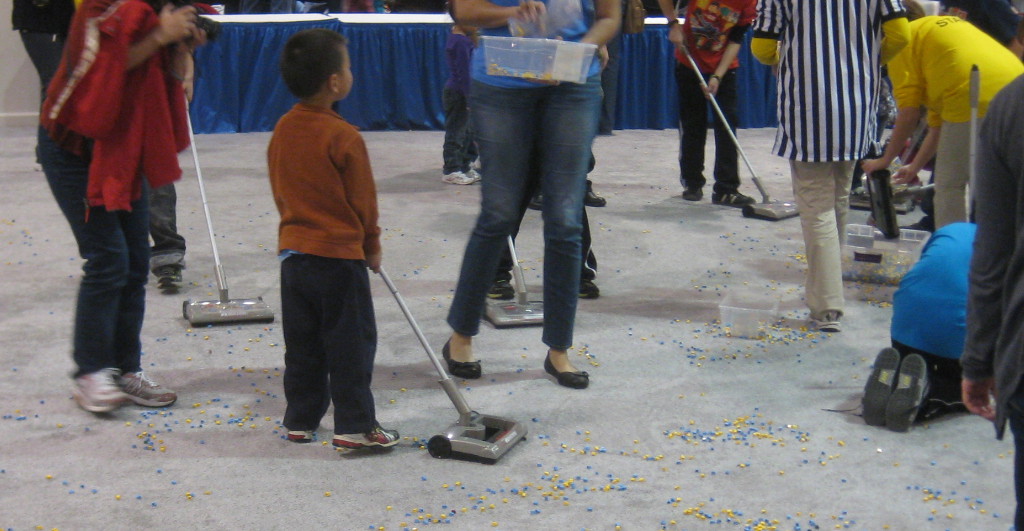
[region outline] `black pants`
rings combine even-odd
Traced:
[[[586,280],[592,281],[596,278],[597,262],[596,257],[592,249],[592,240],[588,216],[586,207],[583,207],[582,215],[581,251],[582,255],[581,266],[581,281]],[[520,206],[519,220],[511,234],[512,239],[515,240],[530,200],[539,191],[538,173],[532,172],[531,180],[528,186],[526,198]],[[499,261],[494,281],[511,281],[511,272],[513,265],[511,251],[506,247]],[[592,171],[596,163],[595,158],[591,155],[588,172]]]
[[[928,372],[929,387],[918,415],[918,420],[931,419],[946,413],[967,411],[963,405],[961,389],[962,369],[958,359],[948,358],[916,349],[892,339],[892,345],[900,354],[901,359],[910,354],[918,354],[925,360]]]
[[[478,155],[474,138],[466,95],[453,89],[445,88],[442,95],[443,110],[445,114],[445,136],[443,146],[443,173],[466,172],[470,170],[471,165],[476,159]]]
[[[680,136],[680,149],[679,156],[681,185],[688,188],[699,188],[704,186],[706,179],[703,174],[708,123],[709,102],[703,90],[696,73],[687,65],[677,64],[675,71],[679,94]],[[729,136],[729,132],[715,114],[713,123],[715,140],[714,192],[720,194],[736,193],[739,185],[737,148]],[[738,120],[737,103],[737,78],[735,70],[730,70],[721,79],[716,99],[734,134]]]
[[[371,385],[377,338],[375,317],[367,269],[364,261],[327,258],[305,254],[291,256],[281,263],[282,320],[286,347],[284,389],[287,402],[284,424],[289,430],[315,430],[333,400],[335,434],[371,432],[376,422]]]

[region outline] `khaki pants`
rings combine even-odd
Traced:
[[[970,122],[958,123],[943,122],[937,148],[934,175],[935,190],[934,205],[935,228],[937,229],[952,223],[966,221],[966,187],[969,180],[970,170],[969,144],[970,140]]]
[[[845,228],[848,209],[851,177],[857,161],[816,162],[804,162],[790,161],[794,195],[799,211],[807,258],[808,268],[805,283],[805,297],[812,319],[821,319],[828,310],[845,311],[841,263],[841,246],[845,240]]]

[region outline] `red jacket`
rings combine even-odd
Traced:
[[[82,156],[88,156],[88,140],[92,141],[87,198],[90,206],[102,206],[109,210],[131,210],[130,203],[141,196],[142,175],[154,188],[177,180],[182,175],[176,154],[189,145],[185,100],[181,83],[168,74],[169,48],[164,48],[133,69],[127,70],[128,49],[135,43],[145,38],[159,23],[158,15],[143,0],[86,0],[73,18],[62,62],[49,89],[41,113],[41,122],[53,139],[63,147]]]

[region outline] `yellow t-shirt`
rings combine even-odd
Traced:
[[[954,16],[929,16],[910,22],[911,41],[888,65],[897,104],[899,108],[925,106],[928,110],[928,125],[940,126],[942,122],[963,123],[970,120],[970,97],[969,80],[972,65],[977,65],[980,73],[979,118],[984,116],[989,102],[1003,87],[1024,72],[1024,65],[1016,56],[997,41],[968,22]]]

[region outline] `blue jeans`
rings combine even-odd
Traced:
[[[41,101],[45,99],[47,89],[49,83],[55,74],[59,66],[64,44],[64,37],[53,34],[27,31],[21,30],[19,33],[25,49],[29,56],[39,76],[41,92]]]
[[[77,366],[76,377],[106,368],[115,368],[127,373],[140,370],[141,343],[140,338],[145,306],[145,285],[147,281],[149,257],[148,226],[149,213],[145,187],[142,199],[132,202],[132,211],[108,211],[102,207],[86,207],[89,161],[63,149],[52,141],[44,129],[39,128],[37,155],[57,203],[68,222],[78,245],[79,254],[85,260],[74,319],[73,358]]]
[[[519,223],[521,206],[529,193],[531,158],[539,165],[540,189],[543,199],[542,215],[544,222],[544,298],[545,312],[543,342],[552,349],[566,349],[571,346],[580,277],[582,214],[587,169],[598,121],[602,94],[599,76],[594,76],[584,84],[565,83],[526,89],[506,89],[474,81],[471,91],[470,105],[482,167],[481,211],[467,245],[454,298],[446,321],[455,332],[471,336],[478,333],[486,297],[508,237]]]

